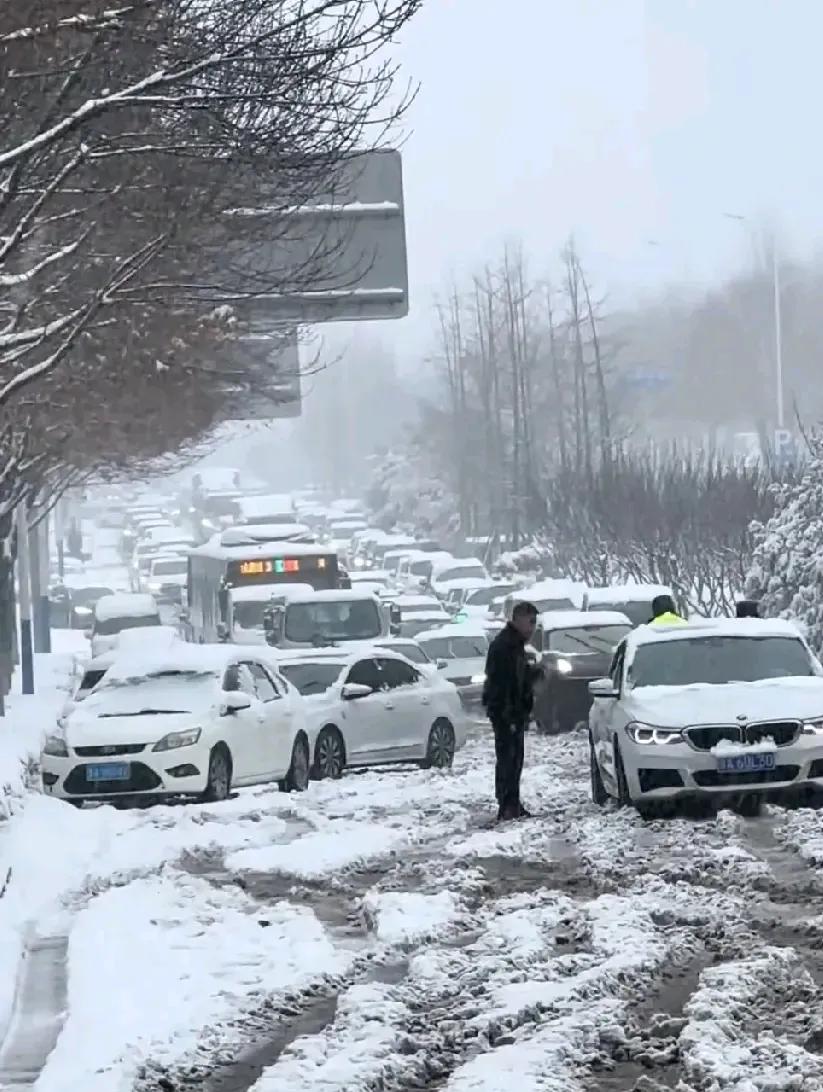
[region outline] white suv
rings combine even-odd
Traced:
[[[593,702],[589,717],[592,796],[600,806],[610,798],[652,814],[660,801],[685,797],[745,800],[756,807],[764,794],[823,786],[823,669],[796,628],[783,620],[725,619],[669,626],[646,624],[630,633],[616,649],[610,676],[589,684]]]

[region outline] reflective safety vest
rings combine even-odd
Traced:
[[[686,620],[672,612],[666,612],[652,619],[652,624],[674,625],[679,624],[687,624]]]

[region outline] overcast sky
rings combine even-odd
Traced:
[[[823,0],[428,0],[396,50],[407,75],[422,85],[406,123],[410,132],[404,155],[411,303],[411,318],[372,331],[398,344],[402,359],[411,359],[428,344],[432,294],[447,281],[495,256],[507,239],[522,239],[537,273],[548,269],[571,231],[600,287],[614,296],[676,278],[698,283],[740,265],[751,251],[745,225],[723,218],[724,211],[777,220],[786,248],[800,252],[816,245],[823,234],[823,154],[821,136]]]

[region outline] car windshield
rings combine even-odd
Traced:
[[[416,664],[422,664],[429,663],[430,661],[424,650],[418,645],[394,644],[386,644],[381,646],[387,649],[405,657],[409,661]]]
[[[268,601],[242,601],[233,603],[233,616],[235,625],[241,628],[250,630],[263,628],[264,622],[264,613],[272,604]]]
[[[630,620],[633,626],[637,626],[648,623],[652,617],[651,600],[631,600],[620,602],[611,602],[598,605],[595,601],[589,603],[589,610],[607,610],[625,614]]]
[[[568,654],[611,654],[622,639],[630,630],[630,626],[617,624],[604,626],[576,627],[552,631],[547,634],[547,647],[550,651]]]
[[[456,637],[433,638],[420,642],[424,650],[431,660],[446,659],[461,659],[484,658],[488,650],[488,641],[482,636],[460,636]]]
[[[78,692],[85,692],[89,691],[101,681],[106,673],[105,669],[93,669],[85,672],[78,687]]]
[[[498,584],[496,586],[480,588],[470,592],[465,600],[465,605],[476,606],[490,606],[495,599],[505,594],[509,589],[505,587],[501,588]]]
[[[419,634],[440,626],[444,621],[448,620],[448,615],[443,615],[435,619],[428,617],[414,617],[407,619],[401,621],[398,627],[398,635],[406,638],[413,639]]]
[[[212,673],[172,670],[127,679],[106,677],[87,701],[100,718],[197,712],[208,709],[214,702],[216,695],[216,678]]]
[[[187,563],[185,559],[172,559],[161,561],[155,561],[152,566],[152,574],[156,576],[171,575],[181,575],[187,573]]]
[[[409,567],[409,572],[416,576],[428,576],[432,570],[433,564],[431,560],[422,560],[412,562]]]
[[[345,665],[339,662],[324,662],[308,663],[281,665],[280,672],[286,679],[296,687],[303,696],[309,696],[321,694],[328,690],[338,679]]]
[[[103,596],[113,594],[113,590],[106,587],[83,587],[85,588],[73,589],[71,593],[72,600],[75,605],[87,605],[96,603]]]
[[[651,686],[683,686],[695,684],[720,684],[812,675],[816,674],[812,659],[803,642],[796,638],[774,636],[762,637],[707,636],[642,644],[636,650],[627,678],[631,688]]]
[[[548,613],[556,611],[562,611],[575,609],[573,602],[567,598],[553,598],[549,599],[538,599],[533,601],[529,600],[536,608],[538,613]]]
[[[286,640],[303,643],[310,643],[320,640],[364,640],[373,639],[381,635],[382,629],[380,611],[377,603],[369,600],[340,600],[289,604],[286,610],[284,634]]]
[[[162,623],[158,614],[154,615],[128,616],[114,617],[96,621],[94,628],[95,634],[101,636],[114,636],[127,629],[158,626]]]
[[[486,578],[486,572],[481,564],[457,566],[439,572],[436,579],[440,582],[444,582],[461,579],[482,579]]]

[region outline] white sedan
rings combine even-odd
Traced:
[[[416,762],[425,767],[450,768],[456,750],[465,744],[467,721],[456,689],[385,648],[376,647],[353,655],[338,650],[316,651],[282,656],[279,661],[280,672],[304,695],[313,757],[313,775],[318,778],[338,778],[346,767]]]
[[[57,730],[47,738],[41,756],[43,790],[47,794],[82,805],[85,800],[122,802],[169,797],[192,797],[212,802],[228,798],[232,787],[276,781],[284,791],[305,791],[309,777],[309,744],[305,726],[304,705],[298,693],[265,661],[243,647],[181,645],[152,653],[145,651],[118,658],[92,692],[59,722]]]
[[[603,806],[611,796],[621,805],[633,805],[642,813],[653,813],[661,801],[683,797],[744,798],[753,812],[764,795],[823,787],[823,670],[799,632],[789,623],[780,620],[732,619],[664,626],[644,625],[628,634],[615,651],[610,677],[589,684],[594,701],[589,715],[592,796],[596,803]]]

